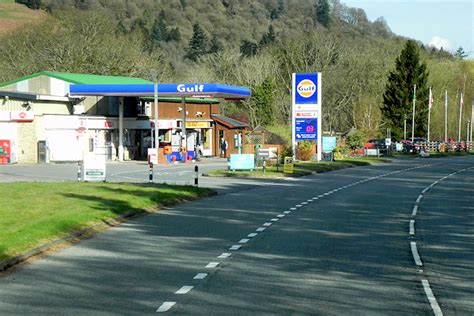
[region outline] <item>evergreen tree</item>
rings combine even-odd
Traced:
[[[255,43],[247,40],[243,40],[241,45],[240,48],[241,55],[244,57],[250,57],[256,55],[258,49],[258,45]]]
[[[213,34],[213,35],[210,42],[209,53],[211,54],[215,54],[223,50],[223,45],[221,41],[218,38],[216,34]]]
[[[331,20],[330,15],[330,9],[329,4],[327,0],[318,0],[317,4],[316,5],[316,21],[327,28],[329,27],[330,21]]]
[[[464,49],[460,46],[456,51],[454,54],[455,57],[462,60],[463,59],[469,55],[465,53]]]
[[[203,30],[199,24],[193,24],[193,35],[190,40],[189,44],[185,58],[189,59],[193,61],[197,61],[201,56],[207,53],[207,37]]]
[[[276,37],[273,26],[271,25],[270,25],[267,33],[262,36],[262,38],[259,43],[259,47],[261,48],[266,46],[275,42]]]
[[[178,28],[177,27],[169,30],[167,36],[167,41],[180,41],[181,39],[181,34]]]
[[[256,124],[264,125],[265,126],[273,124],[275,120],[275,114],[274,116],[272,105],[274,101],[275,95],[276,86],[272,78],[267,78],[261,83],[252,88],[252,95],[251,100],[255,105],[255,116],[257,120]]]
[[[429,90],[427,85],[428,75],[427,67],[425,62],[421,62],[417,43],[413,40],[408,40],[404,48],[395,62],[395,69],[389,73],[388,79],[383,97],[384,102],[382,110],[386,127],[391,128],[392,134],[395,138],[400,139],[403,137],[403,128],[405,115],[407,118],[407,126],[411,125],[412,111],[414,92],[414,85],[416,85],[416,103],[415,126],[415,136],[422,137],[426,135],[427,129],[427,115],[428,109],[427,105]]]
[[[164,20],[162,19],[156,19],[151,32],[150,35],[152,40],[158,42],[164,41],[168,41],[168,31],[167,26]]]

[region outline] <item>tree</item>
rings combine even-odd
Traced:
[[[241,45],[240,48],[241,55],[244,57],[249,57],[253,56],[257,54],[258,46],[257,44],[248,40],[244,40]]]
[[[330,9],[329,4],[327,0],[318,0],[317,4],[315,5],[316,7],[316,21],[327,28],[329,27],[330,21]]]
[[[426,63],[420,60],[418,45],[414,40],[408,40],[404,48],[395,62],[395,69],[389,73],[388,80],[383,97],[383,105],[382,109],[383,119],[387,127],[391,129],[394,137],[400,139],[403,135],[403,124],[405,116],[412,118],[412,107],[414,95],[414,85],[416,85],[416,103],[415,126],[415,132],[416,136],[421,137],[425,136],[427,129],[427,104],[429,89],[427,85],[428,73]]]
[[[275,42],[276,37],[273,26],[271,25],[270,25],[267,33],[264,34],[261,39],[259,43],[259,47],[262,48],[266,46]]]
[[[151,32],[150,33],[151,38],[152,40],[157,42],[166,41],[168,40],[168,31],[167,26],[163,18],[159,18],[157,19],[156,19]]]
[[[465,53],[464,49],[460,46],[456,51],[454,54],[455,57],[462,60],[469,55]]]
[[[203,30],[199,24],[193,24],[193,35],[190,40],[189,44],[185,58],[189,59],[195,62],[202,56],[207,53],[207,37]]]
[[[213,34],[213,35],[210,42],[209,49],[209,53],[211,54],[215,54],[221,52],[223,49],[223,45],[221,41],[219,39],[216,34]]]

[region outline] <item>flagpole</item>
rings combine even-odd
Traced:
[[[459,116],[458,133],[458,142],[462,141],[461,140],[461,128],[462,130],[461,123],[462,115],[463,99],[463,93],[461,93],[460,102]]]
[[[428,117],[428,123],[427,138],[427,142],[430,142],[430,118],[431,114],[432,100],[432,91],[430,86],[429,93],[429,105],[428,103],[429,108]]]
[[[416,83],[414,86],[413,103],[412,121],[412,133],[411,140],[412,138],[412,143],[414,143],[414,139],[415,121],[415,112],[416,94]]]
[[[447,127],[448,119],[447,121],[448,105],[448,99],[447,88],[445,91],[445,138],[445,142],[449,141],[448,140],[448,132]]]

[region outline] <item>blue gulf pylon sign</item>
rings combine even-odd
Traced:
[[[297,141],[317,141],[317,161],[321,160],[322,145],[321,128],[321,104],[322,94],[321,85],[322,77],[321,73],[293,73],[292,80],[292,148],[295,153]]]

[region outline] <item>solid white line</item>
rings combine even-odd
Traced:
[[[252,238],[257,236],[259,234],[257,233],[251,233],[246,236]]]
[[[242,239],[238,242],[241,244],[244,244],[249,242],[249,239],[245,238],[247,239]]]
[[[186,294],[194,288],[194,286],[182,286],[179,290],[174,293],[177,294],[183,295],[181,294]]]
[[[421,281],[426,295],[428,299],[433,311],[435,315],[436,316],[442,316],[443,314],[441,309],[433,293],[428,280],[424,279],[421,280]]]
[[[267,228],[264,227],[260,227],[255,230],[258,232],[262,232]]]
[[[421,266],[423,265],[421,261],[421,259],[418,252],[416,242],[410,242],[411,249],[414,260],[416,264],[416,265]]]
[[[286,216],[284,214],[280,214],[276,216],[279,218],[282,218]]]
[[[270,220],[274,222],[279,221],[279,218],[273,218]]]
[[[241,247],[241,245],[234,245],[230,247],[229,250],[239,250]]]
[[[286,214],[290,214],[292,212],[290,211],[285,211],[282,213]]]
[[[172,308],[176,303],[177,302],[168,301],[166,302],[165,302],[158,308],[156,312],[165,312]]]
[[[207,277],[208,275],[208,273],[199,273],[195,275],[193,279],[200,280],[201,280]]]
[[[419,203],[423,197],[422,195],[419,195],[415,203]]]
[[[231,255],[231,253],[222,253],[222,254],[217,257],[217,258],[224,259],[229,258]]]
[[[268,227],[272,225],[272,223],[268,222],[267,222],[262,225]]]
[[[414,216],[416,216],[417,215],[418,205],[415,205],[414,207],[411,215]]]
[[[410,220],[409,227],[409,234],[411,235],[415,235],[415,220]]]
[[[204,267],[207,268],[216,268],[219,264],[219,262],[210,262]]]

